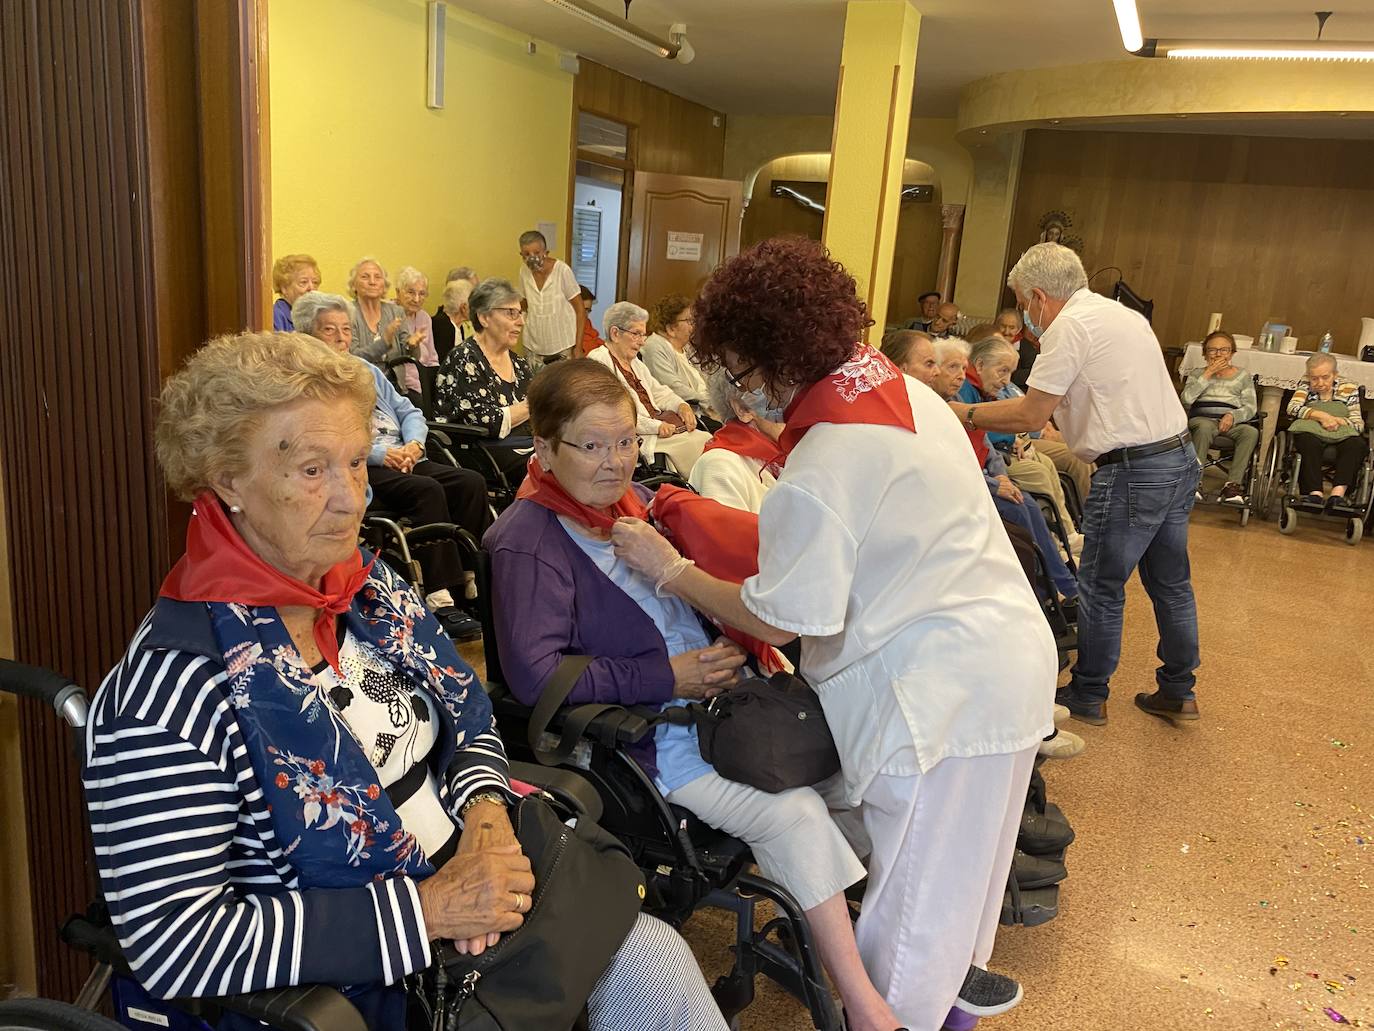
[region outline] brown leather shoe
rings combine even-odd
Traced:
[[[1142,693],[1135,694],[1135,705],[1146,713],[1175,722],[1184,721],[1195,721],[1201,719],[1196,700],[1182,700],[1167,698],[1160,691],[1152,694]]]

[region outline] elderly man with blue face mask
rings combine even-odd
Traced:
[[[1080,460],[1096,463],[1082,523],[1085,539],[1079,567],[1078,653],[1070,684],[1059,690],[1057,700],[1082,722],[1105,724],[1109,680],[1119,663],[1126,582],[1136,567],[1153,604],[1160,637],[1156,693],[1139,693],[1134,700],[1143,711],[1173,721],[1198,719],[1194,673],[1199,663],[1198,626],[1187,548],[1188,521],[1201,471],[1187,428],[1187,420],[1149,323],[1137,313],[1090,291],[1081,261],[1074,251],[1053,242],[1030,247],[1007,277],[1023,315],[1025,333],[1040,339],[1041,351],[1027,382],[1027,396],[977,405],[951,405],[969,428],[1007,432],[1039,430],[1053,414],[1066,443]]]

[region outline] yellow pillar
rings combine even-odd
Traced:
[[[848,0],[841,68],[837,94],[823,239],[834,258],[843,263],[853,276],[875,322],[874,339],[881,336],[886,314],[897,228],[921,14],[906,0]]]

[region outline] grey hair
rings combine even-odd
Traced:
[[[969,360],[975,367],[995,359],[1000,355],[1004,354],[1010,357],[1014,362],[1020,359],[1017,348],[998,335],[993,334],[972,346],[969,356]]]
[[[397,273],[397,287],[398,291],[418,282],[422,281],[428,289],[428,278],[423,272],[412,266],[405,266]]]
[[[611,305],[606,311],[603,317],[603,330],[608,336],[612,328],[626,331],[634,322],[647,322],[649,315],[647,310],[629,301],[620,301]]]
[[[964,339],[952,336],[950,337],[932,339],[932,342],[937,360],[942,363],[957,353],[963,360],[967,361],[970,353],[970,346]]]
[[[722,421],[728,421],[737,418],[732,402],[740,398],[743,394],[730,380],[726,368],[720,367],[710,374],[707,379],[708,399],[710,406]]]
[[[298,298],[291,308],[291,318],[295,330],[313,336],[320,316],[326,312],[341,311],[351,316],[348,303],[339,295],[316,291],[309,291]]]
[[[1080,258],[1072,249],[1056,243],[1041,243],[1032,246],[1024,253],[1008,275],[1007,284],[1014,292],[1027,297],[1033,289],[1041,289],[1049,299],[1066,300],[1078,290],[1088,286],[1088,279]]]
[[[1017,320],[1018,325],[1023,324],[1023,317],[1019,308],[1015,307],[1007,307],[998,312],[997,319],[1005,315],[1013,315]]]
[[[474,286],[477,285],[478,279],[476,272],[473,268],[466,266],[458,266],[450,269],[446,276],[446,283],[453,282],[459,280],[464,280],[472,282]]]
[[[475,329],[480,332],[485,328],[480,318],[498,307],[508,306],[513,302],[519,302],[523,297],[508,280],[497,278],[489,278],[473,289],[468,297],[469,317]]]
[[[372,256],[364,256],[351,268],[348,274],[346,285],[350,296],[356,299],[356,284],[358,273],[364,265],[370,263],[376,265],[383,277],[384,283],[384,290],[389,289],[392,284],[384,266]]]
[[[1305,364],[1306,373],[1309,375],[1315,371],[1320,365],[1329,364],[1332,368],[1334,372],[1338,370],[1338,363],[1336,358],[1331,354],[1327,352],[1317,352],[1308,357]]]
[[[521,234],[519,238],[519,246],[523,247],[536,242],[543,244],[547,250],[547,240],[542,232],[535,230],[530,230]]]
[[[443,307],[445,312],[451,316],[455,315],[463,304],[469,303],[471,293],[476,289],[470,280],[464,278],[450,281],[446,283],[443,292]]]

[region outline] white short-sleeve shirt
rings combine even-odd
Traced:
[[[1003,527],[960,422],[933,391],[907,377],[917,433],[887,426],[822,424],[811,428],[788,457],[786,468],[760,509],[760,571],[744,583],[742,595],[749,610],[769,624],[802,635],[802,672],[817,689],[842,756],[846,794],[855,805],[876,773],[900,776],[927,771],[943,758],[1012,753],[1030,747],[1051,731],[1057,657],[1051,632]]]
[[[1163,359],[1162,351],[1149,323],[1139,313],[1083,287],[1073,294],[1041,339],[1041,350],[1028,379],[1027,386],[1062,398],[1053,417],[1072,453],[1086,462],[1114,449],[1157,442],[1186,431],[1187,419]]]
[[[527,302],[528,308],[522,341],[526,350],[541,355],[555,354],[575,347],[579,342],[576,337],[577,317],[569,302],[573,297],[580,297],[580,288],[570,267],[559,259],[554,259],[554,270],[545,281],[542,289],[537,286],[534,276],[525,264],[520,267],[520,286]]]

